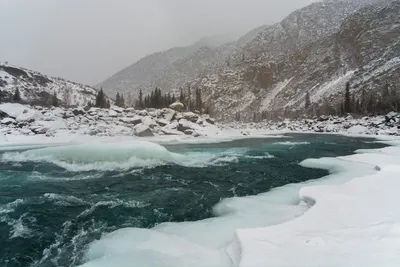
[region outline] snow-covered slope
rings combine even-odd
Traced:
[[[38,72],[10,65],[0,64],[0,94],[2,103],[10,101],[10,98],[17,88],[20,92],[22,100],[32,104],[45,105],[51,103],[51,96],[55,93],[60,103],[67,105],[83,106],[88,104],[88,102],[94,103],[97,92],[97,90],[89,86],[79,84],[59,78],[49,77]]]
[[[219,70],[200,75],[184,85],[202,89],[203,98],[213,112],[213,116],[219,119],[234,119],[236,113],[240,111],[242,119],[251,119],[254,113],[266,112],[270,117],[285,116],[297,116],[302,113],[306,93],[308,92],[316,109],[336,109],[342,100],[346,82],[351,82],[351,93],[358,97],[362,88],[369,92],[379,92],[386,83],[393,85],[400,84],[399,66],[400,51],[399,47],[400,33],[399,19],[400,7],[399,0],[378,0],[364,1],[349,0],[345,1],[326,1],[318,2],[292,13],[281,22],[266,28],[253,39],[244,46],[237,49],[228,57],[229,63]]]
[[[136,97],[141,88],[145,94],[150,93],[157,86],[162,88],[166,91],[170,91],[178,83],[174,80],[194,78],[212,58],[212,56],[219,50],[214,50],[222,45],[235,41],[229,36],[217,36],[205,37],[190,46],[173,48],[166,51],[155,53],[147,56],[130,66],[118,72],[103,82],[96,86],[98,88],[102,87],[110,95],[114,95],[118,92],[126,94],[131,93]],[[205,53],[209,53],[203,58],[200,56]],[[184,65],[184,61],[190,64]]]

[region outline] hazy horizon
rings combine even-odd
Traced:
[[[314,0],[237,0],[233,1],[225,0],[214,1],[210,0],[163,0],[139,1],[73,0],[68,1],[40,0],[33,1],[15,0],[1,0],[0,5],[0,30],[2,37],[0,44],[0,61],[7,61],[11,64],[39,71],[51,76],[61,77],[85,84],[95,85],[147,55],[174,47],[189,45],[207,36],[230,35],[236,38],[261,25],[275,23],[296,9],[316,1]]]

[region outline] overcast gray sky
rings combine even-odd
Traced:
[[[12,64],[40,71],[52,76],[57,76],[92,85],[96,84],[148,54],[177,46],[190,44],[205,36],[224,34],[240,35],[258,26],[278,21],[292,11],[315,0],[0,0],[0,61],[7,61]]]

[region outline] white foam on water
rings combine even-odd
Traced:
[[[18,162],[22,161],[49,162],[57,165],[69,171],[77,172],[95,170],[124,170],[137,167],[145,167],[167,163],[171,163],[175,162],[174,153],[170,153],[167,149],[157,144],[149,142],[129,142],[125,143],[97,143],[51,147],[30,150],[22,152],[11,152],[3,154],[2,159],[6,161],[13,161]]]
[[[211,165],[220,166],[225,164],[238,162],[240,157],[247,157],[260,159],[272,157],[268,154],[258,157],[245,156],[247,149],[240,148],[230,149],[221,149],[214,152],[189,152],[182,154],[174,153],[169,151],[164,147],[158,144],[144,141],[134,141],[136,142],[114,143],[95,143],[75,145],[54,146],[29,150],[21,152],[7,152],[2,155],[2,160],[13,163],[28,162],[46,162],[54,164],[71,172],[98,171],[128,170],[138,168],[149,168],[169,164],[175,164],[187,167],[206,167]],[[43,179],[49,178],[44,175],[40,174],[35,175],[32,173],[31,178]],[[79,179],[84,179],[84,177],[65,177],[64,180]],[[57,179],[63,179],[62,177]]]
[[[22,199],[16,199],[15,201],[2,205],[0,205],[0,215],[9,213],[14,212],[16,207],[24,202],[24,200]]]
[[[277,142],[273,144],[284,145],[288,146],[303,145],[308,145],[311,143],[309,142],[296,142],[287,141],[283,142]]]
[[[86,258],[87,263],[82,266],[107,266],[177,266],[216,266],[223,267],[238,263],[241,258],[240,254],[242,247],[235,233],[237,229],[262,227],[281,224],[301,217],[315,203],[304,197],[300,199],[299,193],[303,187],[316,185],[339,184],[351,180],[356,175],[365,175],[377,172],[373,165],[362,163],[349,162],[341,159],[329,158],[305,160],[301,165],[317,168],[325,168],[330,170],[331,174],[324,178],[303,183],[286,185],[256,196],[236,197],[223,200],[214,207],[214,213],[216,217],[194,222],[168,223],[162,223],[151,229],[128,228],[119,230],[108,235],[90,245]]]

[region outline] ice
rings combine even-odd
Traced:
[[[347,169],[353,172],[353,177],[357,177],[343,184],[305,187],[300,190],[300,198],[312,200],[315,205],[302,216],[282,224],[261,228],[236,230],[237,237],[240,242],[241,254],[239,266],[243,267],[254,266],[306,266],[310,267],[315,266],[367,266],[398,266],[400,259],[398,248],[400,244],[400,214],[395,206],[399,199],[398,189],[400,185],[400,149],[391,147],[377,150],[365,150],[357,152],[364,153],[339,158],[337,162],[328,162],[324,159],[307,161],[302,164],[331,170]],[[359,169],[360,163],[374,167],[379,170],[369,174],[362,173],[363,169]]]
[[[215,250],[194,244],[176,236],[166,234],[146,229],[121,229],[107,235],[100,240],[92,244],[86,256],[89,262],[83,266],[87,267],[92,266],[111,266],[113,265],[121,267],[128,266],[155,267],[160,266],[165,267],[169,266],[174,267],[184,266],[215,267],[222,267],[232,265],[230,259],[224,250]]]
[[[135,142],[115,143],[93,143],[74,145],[70,145],[42,148],[30,150],[23,152],[10,152],[2,155],[2,159],[8,161],[34,161],[38,162],[43,161],[52,163],[71,171],[105,170],[128,169],[138,167],[143,167],[157,165],[164,163],[172,163],[176,161],[176,156],[163,147],[154,143],[142,141]]]

